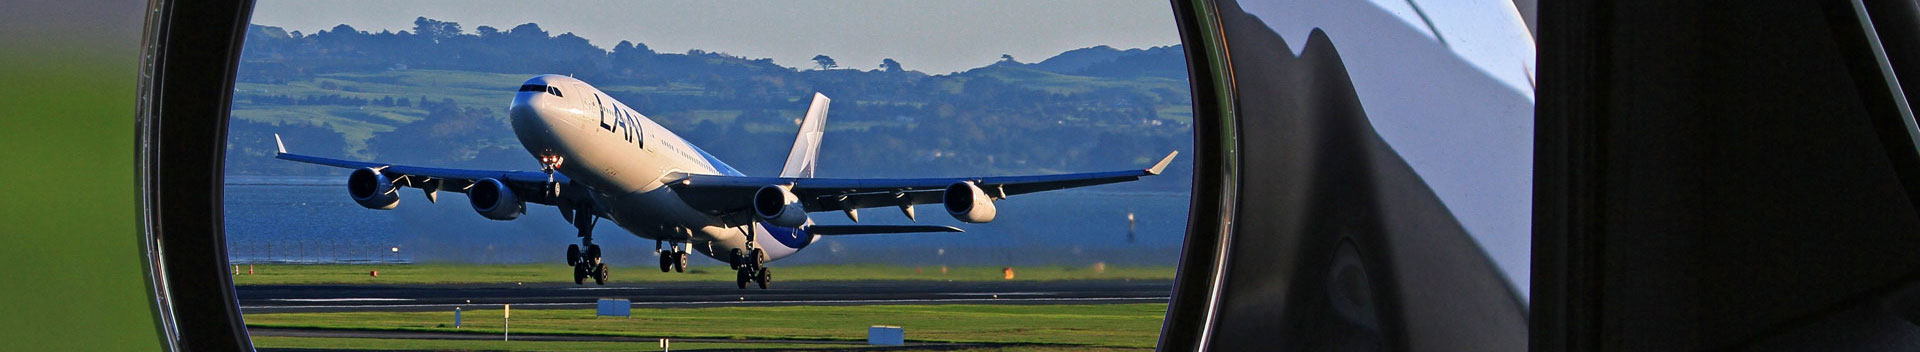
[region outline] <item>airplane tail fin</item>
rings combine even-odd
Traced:
[[[825,130],[825,124],[830,99],[822,94],[816,92],[808,111],[801,123],[799,131],[785,164],[779,177],[790,178],[811,178],[814,174],[819,145]]]

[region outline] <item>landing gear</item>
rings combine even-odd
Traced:
[[[554,198],[559,198],[561,190],[559,183],[555,181],[554,174],[557,170],[564,162],[564,158],[556,155],[547,155],[538,158],[542,166],[542,171],[548,176],[548,181],[545,186],[546,196]]]
[[[733,249],[730,253],[730,264],[736,271],[736,284],[741,289],[745,289],[750,281],[762,289],[767,289],[771,281],[770,270],[765,267],[766,256],[764,251],[757,245],[753,225],[749,223],[747,231],[747,250]]]
[[[681,249],[682,247],[678,245],[674,245],[667,249],[657,249],[659,252],[660,268],[662,272],[685,272],[688,263],[689,253]],[[659,247],[658,240],[656,247]]]
[[[599,246],[590,244],[590,240],[582,240],[587,243],[587,249],[583,255],[579,250],[577,245],[570,245],[568,256],[569,264],[574,267],[574,280],[576,284],[584,284],[584,279],[589,277],[593,278],[597,285],[604,285],[608,277],[607,270],[607,265],[603,262]]]
[[[604,285],[608,277],[607,265],[603,262],[602,253],[600,247],[592,243],[592,228],[598,219],[590,208],[576,209],[573,222],[579,231],[577,236],[581,238],[581,244],[569,246],[567,250],[567,265],[574,267],[574,282],[578,285],[583,284],[586,278],[593,278],[596,285]],[[581,248],[585,248],[584,253]]]
[[[574,282],[578,285],[583,284],[585,279],[588,275],[588,271],[586,270],[586,266],[577,264],[573,265],[574,269]]]
[[[744,256],[740,249],[731,249],[729,259],[730,268],[733,270],[739,270],[742,264]]]
[[[566,257],[566,263],[570,266],[576,266],[581,260],[582,255],[578,245],[569,245]]]
[[[662,251],[659,256],[659,265],[661,272],[670,272],[675,261],[674,257],[676,252],[670,251]]]

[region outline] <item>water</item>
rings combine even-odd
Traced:
[[[401,204],[394,210],[363,209],[349,198],[341,176],[321,178],[233,178],[226,187],[226,230],[230,259],[237,263],[282,262],[315,263],[386,262],[514,263],[563,262],[566,245],[578,243],[574,230],[552,206],[530,205],[527,213],[515,221],[489,221],[470,210],[465,194],[441,193],[438,204],[429,203],[420,190],[403,188]],[[989,224],[965,224],[951,218],[935,204],[917,206],[918,224],[958,226],[968,232],[955,234],[905,234],[826,237],[778,264],[1022,265],[1083,265],[1099,262],[1121,265],[1172,265],[1177,261],[1185,230],[1189,194],[1182,192],[1113,192],[1094,187],[1023,195],[998,202],[999,217]],[[595,242],[602,246],[609,261],[618,265],[649,265],[656,263],[652,243],[604,222],[595,231]],[[862,224],[915,224],[894,208],[862,209]],[[811,214],[821,224],[851,224],[842,213],[826,212]],[[1133,241],[1129,243],[1127,213],[1136,217]],[[717,260],[695,258],[693,265],[725,265]]]

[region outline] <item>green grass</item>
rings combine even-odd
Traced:
[[[348,284],[571,284],[571,268],[559,263],[534,264],[474,265],[464,264],[272,264],[252,265],[253,274],[247,274],[249,265],[239,265],[240,274],[234,277],[235,285]],[[938,266],[914,267],[887,265],[823,265],[779,266],[772,266],[777,282],[786,281],[919,280],[928,281],[1005,281],[1000,267],[949,267],[944,275]],[[1143,267],[1107,265],[1102,271],[1091,267],[1065,266],[1015,267],[1015,280],[1028,281],[1084,280],[1172,280],[1175,268],[1165,266]],[[615,267],[610,270],[611,282],[700,282],[732,283],[736,273],[722,266],[695,266],[686,273],[660,273],[657,266]],[[379,270],[379,277],[372,277],[369,272]]]
[[[436,351],[658,351],[657,342],[600,342],[532,341],[453,340],[342,338],[280,337],[258,336],[252,339],[256,348],[279,349],[368,350],[380,351],[403,350]],[[887,350],[926,350],[976,352],[1003,351],[1043,352],[1062,351],[1146,351],[1150,348],[1109,348],[1082,346],[1063,346],[1029,345],[997,347],[929,348],[895,348],[872,346],[861,344],[792,344],[746,343],[672,342],[672,349],[678,351],[730,350],[806,351]]]
[[[41,19],[30,7],[9,26],[48,29],[41,35],[13,35],[0,39],[9,49],[0,52],[0,81],[13,86],[0,95],[0,130],[8,134],[0,142],[0,174],[0,190],[11,199],[0,204],[0,266],[7,268],[7,289],[0,290],[6,317],[0,319],[0,340],[7,341],[3,349],[19,351],[149,351],[162,349],[162,339],[147,278],[136,176],[136,87],[140,57],[137,25],[107,25],[98,23],[47,26],[76,16],[52,16],[53,20]],[[140,11],[137,6],[91,6],[98,14],[115,18]],[[85,35],[105,33],[113,37]]]
[[[1156,343],[1166,304],[1145,303],[1141,304],[1052,305],[879,305],[682,308],[635,308],[631,318],[600,318],[588,309],[517,310],[512,317],[513,333],[683,338],[863,341],[870,325],[892,325],[904,328],[908,341],[927,342],[1018,344],[1117,348],[1152,348]],[[463,328],[451,328],[452,312],[380,312],[248,314],[245,318],[249,327],[399,331],[465,332],[485,334],[501,334],[503,321],[500,309],[474,309],[463,312]]]
[[[406,339],[344,338],[287,337],[257,336],[252,338],[255,348],[290,349],[358,350],[489,351],[660,351],[656,342],[607,342],[454,340]],[[671,342],[672,349],[685,351],[727,349],[803,350],[808,349],[838,350],[864,346],[852,344],[838,345],[729,343]]]

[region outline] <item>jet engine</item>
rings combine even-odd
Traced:
[[[754,211],[758,217],[767,223],[783,227],[797,227],[803,225],[809,218],[797,196],[793,194],[787,186],[781,185],[761,187],[754,195],[752,203]]]
[[[971,223],[986,223],[992,221],[998,213],[991,198],[972,182],[958,182],[947,187],[943,194],[943,205],[952,216],[961,221]]]
[[[504,221],[515,219],[524,213],[525,205],[507,185],[500,181],[490,178],[484,178],[475,182],[467,192],[473,209],[485,218]]]
[[[375,168],[362,168],[350,173],[347,184],[350,195],[357,203],[366,208],[383,210],[394,209],[399,201],[396,185],[385,175]]]

